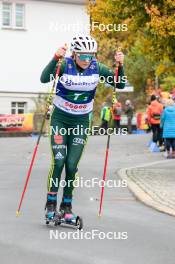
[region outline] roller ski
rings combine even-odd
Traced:
[[[83,227],[83,221],[81,217],[76,215],[72,212],[72,206],[70,202],[70,204],[62,202],[60,206],[60,209],[58,214],[56,218],[55,219],[55,226],[62,224],[62,223],[65,224],[69,225],[74,226],[78,229],[81,230]]]
[[[46,207],[46,222],[47,226],[50,222],[54,223],[55,226],[57,226],[61,224],[65,224],[67,225],[74,226],[78,229],[81,230],[83,227],[83,221],[81,217],[76,215],[72,212],[72,207],[71,202],[65,202],[63,198],[63,200],[61,204],[58,213],[56,207],[56,202],[52,201],[53,202],[48,202],[47,200]],[[65,200],[69,200],[68,201],[70,200],[66,198]]]

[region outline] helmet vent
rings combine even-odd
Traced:
[[[82,43],[86,49],[86,44],[83,40]]]

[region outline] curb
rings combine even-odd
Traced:
[[[125,168],[120,169],[117,173],[122,180],[126,180],[127,181],[127,185],[130,190],[137,199],[146,205],[160,212],[165,213],[172,216],[175,216],[175,210],[166,206],[155,200],[144,190],[135,182],[129,178],[127,174],[127,170],[142,167],[147,167],[156,164],[164,162],[169,162],[169,160],[163,161],[161,161],[163,160],[152,163],[149,163],[133,167]]]

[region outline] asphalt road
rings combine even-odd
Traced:
[[[145,206],[136,200],[126,187],[105,188],[105,198],[102,217],[98,218],[97,214],[99,205],[100,187],[90,188],[82,188],[76,189],[73,207],[74,211],[83,217],[84,222],[83,237],[88,231],[90,235],[95,230],[96,234],[100,232],[104,235],[117,233],[117,239],[101,239],[97,236],[93,239],[68,239],[68,233],[71,237],[77,231],[73,228],[63,227],[46,226],[44,219],[44,208],[46,196],[46,183],[50,160],[49,145],[47,138],[42,138],[35,164],[22,208],[22,215],[16,219],[15,214],[23,186],[33,150],[36,140],[32,138],[0,138],[1,151],[0,156],[0,206],[1,210],[0,225],[0,255],[1,263],[16,264],[26,263],[41,264],[55,263],[64,264],[71,263],[84,264],[175,264],[175,218],[164,214]],[[117,136],[111,138],[111,147],[109,155],[109,164],[106,178],[120,181],[116,173],[117,169],[163,159],[160,153],[149,154],[146,145],[150,136],[146,135],[133,135],[129,136]],[[90,179],[94,177],[102,178],[105,149],[106,143],[106,137],[98,136],[90,137],[83,157],[80,163],[79,174],[85,179]],[[65,239],[59,237],[61,231]],[[59,195],[59,202],[61,199],[61,192]],[[50,237],[51,234],[55,234],[55,237]]]

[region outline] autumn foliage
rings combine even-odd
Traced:
[[[99,45],[99,59],[108,65],[112,65],[114,61],[113,56],[117,47],[121,46],[126,56],[125,64],[126,72],[130,83],[134,85],[136,92],[143,92],[146,88],[148,79],[154,80],[155,76],[158,76],[160,84],[165,84],[167,76],[173,76],[175,72],[175,0],[149,0],[145,1],[135,0],[97,0],[95,1],[89,1],[88,10],[91,20],[91,24],[96,23],[107,25],[109,24],[122,25],[127,24],[127,30],[107,30],[102,31],[95,27],[91,27],[92,31],[90,32],[97,38]]]

